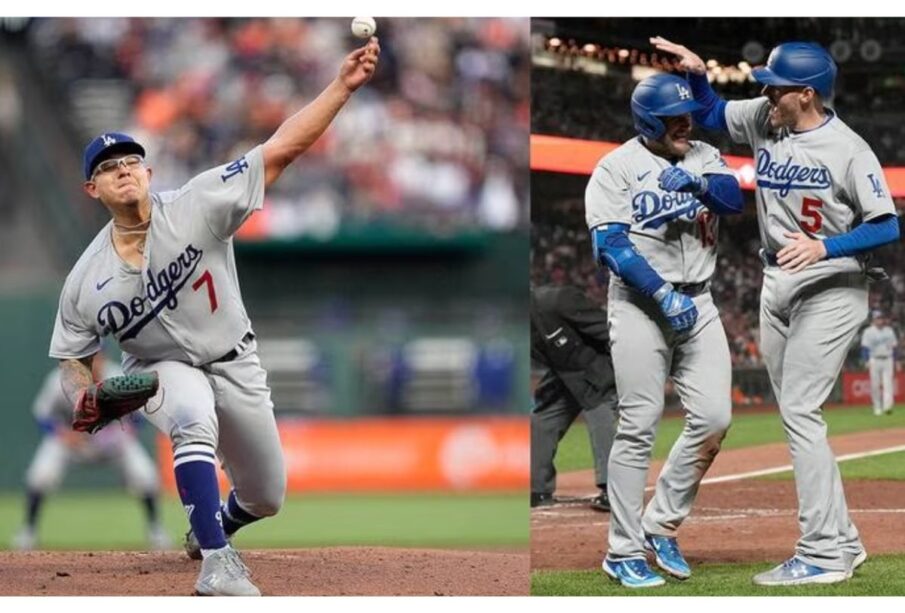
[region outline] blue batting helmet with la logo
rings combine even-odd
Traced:
[[[660,117],[684,115],[704,108],[693,97],[690,87],[686,80],[676,75],[661,73],[644,79],[635,87],[631,99],[631,109],[636,130],[645,137],[656,140],[665,135],[666,127]]]

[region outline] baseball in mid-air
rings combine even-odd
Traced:
[[[354,35],[359,38],[365,39],[375,34],[377,27],[375,20],[371,17],[355,17],[351,24],[351,30]]]

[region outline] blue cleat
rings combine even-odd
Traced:
[[[691,576],[691,570],[689,565],[681,553],[678,547],[676,538],[656,535],[645,535],[645,548],[654,553],[656,563],[658,567],[677,579],[684,580]]]
[[[620,582],[622,586],[633,588],[657,587],[665,584],[665,579],[652,570],[645,559],[637,558],[618,560],[612,560],[606,557],[602,564],[603,571],[612,579]]]
[[[831,570],[811,565],[796,557],[793,557],[773,569],[757,575],[752,579],[755,584],[765,586],[788,586],[808,584],[830,584],[844,581],[850,577],[851,573],[847,570]]]

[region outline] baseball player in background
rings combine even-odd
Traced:
[[[286,472],[266,376],[257,354],[255,337],[239,291],[232,238],[244,221],[263,206],[265,189],[319,138],[355,91],[371,79],[381,50],[375,37],[345,57],[337,77],[311,102],[286,120],[268,140],[232,162],[201,173],[176,192],[150,192],[151,168],[144,163],[145,149],[126,134],[106,133],[91,141],[84,153],[85,192],[105,206],[112,218],[91,243],[68,276],[62,292],[49,355],[61,360],[62,387],[73,406],[91,381],[91,368],[103,337],[113,335],[123,352],[123,366],[126,373],[157,371],[161,389],[143,413],[172,443],[176,484],[191,526],[186,545],[190,556],[203,559],[194,591],[203,595],[261,595],[248,570],[227,539],[241,527],[278,512],[285,497]],[[216,470],[217,457],[221,460],[232,487],[226,502],[221,505]]]
[[[25,524],[13,538],[12,547],[19,550],[36,549],[39,518],[47,496],[58,488],[70,464],[112,463],[117,466],[129,491],[141,499],[147,522],[147,542],[151,550],[165,550],[172,547],[172,543],[159,521],[159,483],[155,464],[137,439],[133,425],[127,420],[118,425],[106,428],[94,436],[72,430],[72,405],[62,392],[59,368],[54,368],[45,378],[31,409],[43,436],[26,473],[26,505]],[[111,364],[99,353],[94,365],[97,380],[122,374]]]
[[[861,337],[861,345],[862,357],[867,363],[870,376],[871,394],[874,415],[891,414],[894,400],[894,380],[897,340],[896,334],[881,311],[876,310],[872,314],[871,324],[864,331]]]
[[[611,270],[608,300],[611,346],[619,400],[619,421],[609,463],[608,491],[611,507],[609,549],[602,565],[606,574],[628,587],[654,587],[666,582],[647,565],[646,552],[652,550],[657,566],[676,578],[687,579],[692,571],[678,548],[676,532],[690,511],[700,482],[718,452],[731,420],[731,362],[727,339],[709,288],[716,261],[718,216],[741,212],[744,203],[739,184],[714,147],[691,139],[691,113],[701,108],[684,78],[661,73],[639,82],[631,96],[631,110],[638,135],[602,158],[594,170],[585,193],[586,215],[596,259]],[[666,378],[671,377],[686,411],[686,423],[660,474],[652,501],[643,509],[644,490],[656,429],[664,409]]]
[[[553,505],[556,485],[556,472],[554,461],[559,443],[579,414],[583,415],[588,430],[594,463],[595,481],[600,492],[590,500],[590,508],[603,512],[611,511],[607,491],[607,466],[613,442],[618,405],[610,348],[606,313],[575,286],[544,285],[532,288],[530,297],[531,361],[544,371],[534,393],[535,404],[531,414],[531,507]]]
[[[833,92],[837,66],[825,49],[813,43],[791,42],[774,47],[765,67],[755,68],[752,77],[764,85],[761,98],[725,102],[711,89],[702,59],[684,47],[658,37],[650,40],[658,49],[676,54],[702,107],[694,116],[705,128],[728,131],[733,140],[751,145],[756,161],[756,196],[764,269],[760,316],[761,350],[778,403],[791,451],[799,503],[800,537],[794,555],[781,565],[754,577],[755,584],[773,586],[846,581],[867,556],[847,509],[839,470],[828,442],[822,408],[842,368],[845,356],[868,312],[868,277],[863,254],[899,238],[898,220],[880,163],[866,142],[856,134],[827,106]]]

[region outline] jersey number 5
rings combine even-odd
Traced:
[[[817,199],[811,198],[803,198],[801,213],[802,217],[811,221],[808,222],[803,219],[800,226],[807,232],[816,233],[822,228],[822,218],[820,210],[823,206],[823,202]]]
[[[218,307],[218,303],[212,276],[209,270],[205,270],[201,277],[194,282],[192,286],[193,290],[198,291],[201,286],[207,284],[208,296],[210,302],[211,312],[212,313],[216,311]]]

